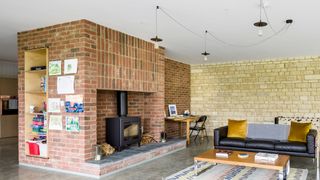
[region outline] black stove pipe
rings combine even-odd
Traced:
[[[126,117],[128,113],[128,96],[126,91],[117,91],[117,113],[119,117]]]

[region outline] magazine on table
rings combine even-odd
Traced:
[[[255,161],[270,162],[275,162],[278,158],[278,154],[268,153],[264,153],[260,152],[256,154],[255,157]]]
[[[232,152],[233,151],[227,150],[217,150],[216,153],[216,157],[224,158],[228,158],[230,154],[231,156]]]

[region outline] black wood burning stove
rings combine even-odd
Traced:
[[[119,117],[110,118],[106,118],[106,142],[117,149],[119,152],[123,149],[128,147],[133,144],[138,144],[138,146],[140,146],[141,136],[141,122],[140,117],[128,117],[127,115],[128,109],[127,92],[122,91],[118,91],[117,94],[117,112]]]

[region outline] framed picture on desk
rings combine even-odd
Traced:
[[[175,104],[169,104],[168,106],[169,112],[169,116],[177,116],[177,109]]]

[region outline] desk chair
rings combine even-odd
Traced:
[[[191,136],[193,132],[193,131],[197,131],[197,135],[195,136],[194,141],[196,140],[200,132],[203,131],[205,132],[205,135],[208,141],[209,141],[205,125],[206,119],[207,121],[207,116],[203,115],[204,116],[200,116],[200,117],[196,122],[194,126],[189,128],[191,131],[189,135],[191,138]]]

